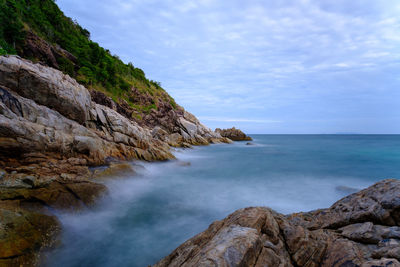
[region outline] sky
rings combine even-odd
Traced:
[[[206,125],[211,128],[236,126],[248,133],[293,133],[297,134],[356,133],[377,133],[400,134],[400,0],[246,0],[58,0],[57,3],[66,15],[76,20],[82,26],[91,32],[91,39],[121,58],[126,63],[130,62],[145,71],[147,78],[158,81],[175,100],[188,111],[194,114]]]

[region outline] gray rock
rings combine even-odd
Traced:
[[[285,216],[277,213],[267,208],[248,208],[238,210],[221,221],[216,221],[205,231],[188,240],[159,262],[155,266],[295,266],[399,266],[400,250],[400,240],[398,236],[399,227],[390,225],[400,222],[396,218],[399,207],[397,199],[400,195],[400,181],[391,179],[382,181],[362,191],[347,197],[334,204],[331,208],[307,213],[298,213]],[[373,204],[371,207],[365,204]]]
[[[55,69],[32,63],[14,56],[0,57],[0,84],[4,85],[24,97],[29,98],[40,104],[56,110],[61,114],[68,118],[76,121],[82,124],[87,120],[88,111],[92,104],[90,94],[85,88],[70,77]]]

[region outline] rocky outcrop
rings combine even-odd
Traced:
[[[97,187],[85,180],[92,176],[88,166],[103,165],[116,160],[138,159],[147,161],[164,160],[174,158],[170,151],[170,146],[186,146],[230,141],[204,126],[192,115],[184,110],[176,119],[177,132],[168,132],[166,127],[159,126],[150,129],[120,114],[116,103],[99,93],[91,95],[87,89],[68,76],[57,70],[13,56],[0,57],[0,168],[1,172],[0,187],[15,191],[9,199],[40,199],[46,206],[67,207],[69,202],[73,207],[81,206],[81,199],[99,195],[95,192],[105,191],[101,186]],[[87,189],[88,195],[80,197],[71,184],[75,182]],[[55,192],[49,200],[47,196],[38,198],[37,191]],[[103,105],[93,102],[92,98],[105,104]],[[73,197],[66,197],[69,193]],[[58,195],[62,196],[58,201]]]
[[[260,207],[240,209],[223,220],[214,222],[207,230],[188,240],[154,266],[162,266],[400,266],[400,181],[392,179],[381,181],[366,189],[351,195],[337,202],[331,208],[305,213],[298,213],[285,216],[267,208]]]
[[[58,61],[69,61],[73,68],[77,62],[77,58],[73,55],[67,51],[63,49],[57,45],[53,45],[47,42],[35,34],[31,31],[27,31],[24,45],[20,54],[26,58],[34,58],[47,65],[55,68],[59,69],[59,65]]]
[[[173,157],[169,150],[167,145],[153,138],[150,131],[129,120],[110,108],[92,102],[89,92],[74,80],[59,71],[23,60],[17,57],[0,57],[0,86],[1,102],[0,117],[1,137],[0,147],[5,148],[12,148],[12,152],[23,157],[26,153],[39,152],[43,154],[56,153],[65,158],[75,157],[86,159],[88,164],[103,164],[108,157],[124,159],[134,158],[148,160],[164,160]],[[7,158],[10,158],[10,149],[4,149],[7,153]]]
[[[248,136],[239,129],[236,129],[234,126],[233,128],[227,129],[222,129],[218,128],[214,131],[218,133],[223,137],[225,137],[230,139],[234,141],[252,141],[252,138]]]
[[[0,84],[12,90],[21,96],[32,100],[38,104],[42,105],[59,112],[63,116],[83,125],[88,118],[88,112],[91,107],[91,100],[89,91],[70,77],[55,69],[38,64],[34,64],[29,61],[23,60],[14,56],[0,58]]]
[[[160,97],[157,102],[156,109],[151,109],[148,114],[141,114],[122,101],[122,104],[117,103],[103,93],[96,91],[91,91],[92,100],[101,105],[106,106],[122,115],[126,118],[134,121],[143,127],[152,129],[152,136],[156,139],[160,140],[174,147],[188,147],[191,145],[206,145],[210,143],[231,143],[230,139],[223,137],[218,133],[213,131],[199,122],[195,116],[185,110],[181,107],[174,108],[169,102],[165,102]],[[153,97],[147,94],[141,93],[137,88],[131,88],[131,95],[136,96],[131,102],[144,106],[154,103]],[[144,116],[140,119],[137,119],[136,116]]]
[[[231,141],[203,126],[194,116],[180,108],[178,113],[167,107],[158,109],[154,116],[158,118],[154,122],[149,117],[146,123],[135,121],[128,104],[118,104],[100,92],[92,93],[69,76],[58,70],[14,56],[1,56],[0,61],[0,258],[0,265],[29,266],[35,265],[41,250],[52,244],[59,226],[57,220],[51,215],[56,208],[73,211],[90,206],[106,192],[106,187],[93,178],[108,176],[118,173],[121,168],[125,171],[127,166],[116,162],[133,159],[152,161],[174,159],[169,146],[187,146]],[[35,54],[42,53],[45,61],[56,67],[56,53],[63,53],[34,36],[30,36],[27,40]],[[88,167],[100,165],[110,166],[105,171],[92,170]]]

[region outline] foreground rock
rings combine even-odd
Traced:
[[[379,182],[366,189],[342,199],[328,209],[319,210],[306,213],[299,213],[285,216],[270,209],[261,207],[241,209],[233,213],[223,220],[214,222],[207,230],[188,240],[180,246],[168,256],[161,260],[156,266],[400,266],[400,181],[391,179]]]
[[[234,126],[233,128],[227,129],[220,129],[218,128],[214,131],[218,133],[223,137],[225,137],[230,139],[234,141],[252,141],[252,138],[248,136],[239,129],[236,129]]]
[[[44,249],[52,246],[56,240],[56,237],[60,230],[60,226],[57,220],[54,216],[45,215],[16,208],[14,209],[10,208],[6,209],[0,206],[0,266],[33,266],[37,264],[39,260],[39,252]]]

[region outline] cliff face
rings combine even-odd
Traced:
[[[39,64],[35,64],[15,56],[0,57],[0,164],[6,171],[11,170],[19,172],[18,167],[29,165],[32,170],[28,173],[41,173],[52,175],[67,172],[67,164],[71,167],[97,165],[106,164],[110,158],[123,160],[130,159],[138,159],[150,161],[172,159],[173,155],[169,151],[169,146],[186,146],[230,141],[204,126],[192,115],[182,109],[178,112],[174,112],[169,118],[175,118],[163,126],[149,127],[128,119],[119,113],[117,108],[113,108],[114,101],[107,107],[94,102],[88,90],[73,79],[59,71]],[[49,160],[56,160],[67,161],[63,164],[56,164],[56,166],[66,166],[58,171],[47,166]],[[32,162],[37,165],[30,166]]]
[[[168,266],[299,266],[400,266],[400,180],[383,180],[368,188],[340,200],[329,208],[305,213],[297,213],[286,216],[264,207],[247,208],[236,211],[223,220],[214,222],[207,230],[188,240],[169,255],[156,264],[157,267]]]

